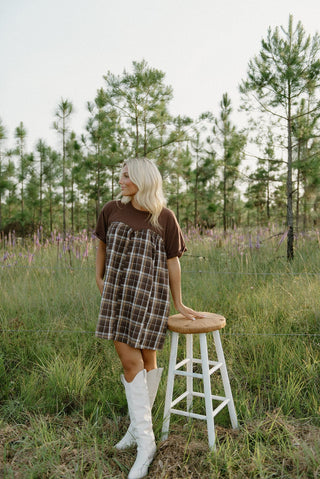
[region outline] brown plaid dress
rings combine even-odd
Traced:
[[[116,208],[116,214],[108,214],[109,224],[104,239],[100,231],[102,221],[105,227],[106,219],[100,219],[100,229],[97,225],[96,235],[106,243],[106,259],[105,280],[96,332],[96,336],[125,343],[135,348],[157,350],[163,347],[167,329],[167,320],[169,313],[169,282],[167,266],[168,252],[165,247],[165,242],[162,235],[150,228],[136,229],[119,219],[130,212],[130,223],[134,222],[134,216],[138,214],[138,220],[147,221],[148,213],[135,210],[132,206],[124,205],[122,214]],[[185,249],[179,228],[178,232],[180,248],[175,255],[180,256]],[[172,230],[172,226],[168,230]]]

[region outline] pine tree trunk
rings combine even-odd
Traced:
[[[62,132],[63,150],[63,237],[65,240],[66,236],[66,184],[65,186],[66,180],[66,154],[65,133],[65,117],[63,117],[63,128]]]
[[[224,160],[224,164],[223,183],[223,224],[224,234],[226,234],[227,230],[227,195],[226,186],[227,188],[226,181],[226,166],[225,164],[226,160]]]
[[[287,244],[287,260],[291,262],[294,258],[294,241],[293,218],[293,203],[292,198],[293,194],[292,187],[292,140],[291,117],[291,101],[289,95],[288,108],[288,119],[287,123],[288,133],[288,153],[287,176],[287,225],[288,229]]]

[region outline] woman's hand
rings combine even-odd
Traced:
[[[178,306],[176,306],[176,308],[178,311],[180,313],[185,317],[188,319],[192,320],[196,320],[198,318],[202,318],[206,316],[203,313],[195,311],[194,310],[182,304]]]

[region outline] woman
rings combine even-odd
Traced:
[[[144,158],[140,159],[135,158],[126,161],[122,170],[119,182],[122,194],[121,201],[110,201],[103,208],[100,214],[95,232],[99,240],[96,261],[96,281],[102,296],[96,336],[112,340],[123,367],[124,373],[121,378],[125,388],[131,424],[125,436],[115,447],[120,450],[137,443],[137,458],[129,474],[128,479],[137,479],[145,476],[153,459],[156,449],[152,425],[151,411],[160,380],[162,369],[157,369],[156,351],[162,349],[166,333],[170,302],[169,292],[171,292],[175,308],[187,318],[192,320],[203,315],[183,305],[181,294],[181,274],[179,258],[186,249],[180,228],[172,211],[166,208],[162,188],[162,178],[157,168],[152,161]]]

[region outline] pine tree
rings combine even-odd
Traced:
[[[269,124],[265,132],[264,128],[261,133],[256,139],[256,144],[263,149],[262,156],[256,156],[257,162],[254,172],[249,175],[249,180],[250,182],[247,188],[246,195],[248,199],[246,207],[250,209],[250,205],[255,207],[257,212],[257,224],[260,225],[265,222],[269,222],[271,218],[271,211],[272,195],[275,184],[280,181],[283,181],[283,176],[281,170],[281,160],[276,158],[275,139],[272,128]]]
[[[120,115],[117,109],[109,105],[107,98],[103,89],[99,89],[94,102],[88,102],[88,109],[91,115],[86,127],[89,134],[89,139],[85,142],[88,152],[87,160],[84,165],[87,169],[86,173],[90,187],[87,192],[90,197],[95,201],[96,219],[97,220],[102,204],[102,200],[113,199],[115,195],[116,181],[116,172],[123,160],[127,151],[125,136],[125,132],[121,126]]]
[[[223,227],[225,234],[227,229],[234,221],[232,214],[236,189],[236,182],[239,177],[239,168],[244,152],[244,147],[246,143],[246,139],[245,135],[238,131],[231,121],[231,115],[232,111],[231,100],[226,92],[222,97],[220,104],[220,114],[218,118],[214,119],[214,124],[212,129],[213,137],[213,143],[217,144],[218,160],[220,165],[221,175],[221,179],[219,187],[222,196],[223,210]]]
[[[157,159],[164,160],[163,148],[179,140],[175,132],[172,119],[168,111],[168,105],[172,98],[172,88],[164,84],[165,74],[159,70],[148,66],[147,61],[132,63],[132,73],[125,70],[122,75],[116,76],[110,72],[104,77],[106,84],[104,91],[107,104],[118,111],[121,118],[122,125],[125,132],[130,155],[137,157],[142,156],[152,156]],[[163,167],[160,160],[159,168]]]
[[[55,216],[55,226],[58,222],[57,219],[57,215],[55,215],[55,207],[58,207],[60,203],[60,196],[56,190],[61,176],[61,172],[62,166],[61,157],[59,153],[50,147],[48,147],[47,150],[46,162],[43,166],[43,182],[45,193],[45,202],[47,221],[50,232],[53,232],[54,227],[54,223],[53,219]]]
[[[43,191],[44,183],[44,170],[47,159],[48,152],[48,148],[45,142],[41,139],[37,142],[36,147],[36,151],[38,152],[39,156],[39,225],[42,229],[43,225]]]
[[[315,186],[319,184],[319,156],[320,152],[317,139],[320,111],[311,115],[303,114],[310,109],[309,105],[313,102],[312,96],[307,101],[303,98],[300,103],[298,114],[292,125],[293,136],[296,142],[296,158],[293,162],[293,168],[297,171],[296,198],[296,228],[298,229],[300,220],[301,200],[303,201],[303,228],[306,229],[307,225],[307,217],[311,212],[311,200],[313,192]]]
[[[27,134],[22,121],[19,125],[15,130],[15,137],[17,140],[17,145],[15,153],[18,157],[18,183],[20,186],[20,209],[19,222],[21,226],[21,231],[23,239],[25,236],[25,229],[27,221],[28,214],[25,210],[25,185],[30,175],[31,170],[31,166],[33,162],[33,154],[27,154],[25,150],[25,142]]]
[[[66,198],[67,176],[67,149],[66,151],[68,128],[68,121],[71,114],[73,110],[73,106],[71,102],[66,99],[61,99],[61,101],[57,108],[55,115],[57,117],[57,121],[54,124],[54,128],[61,134],[62,140],[62,180],[61,184],[63,192],[63,234],[65,239],[66,233]]]
[[[302,98],[307,97],[311,90],[315,90],[320,70],[320,61],[319,57],[320,45],[320,37],[316,33],[313,38],[307,36],[300,21],[294,28],[292,15],[289,15],[288,29],[276,27],[273,31],[270,27],[266,39],[262,40],[260,53],[249,61],[247,79],[242,82],[240,90],[243,96],[244,104],[248,108],[249,102],[253,100],[260,110],[269,115],[276,116],[280,121],[284,121],[286,126],[287,170],[286,174],[287,222],[288,233],[287,240],[287,258],[290,262],[294,258],[293,189],[293,152],[292,131],[293,123],[299,114],[297,106]],[[316,102],[305,114],[310,114],[320,108],[320,102]]]

